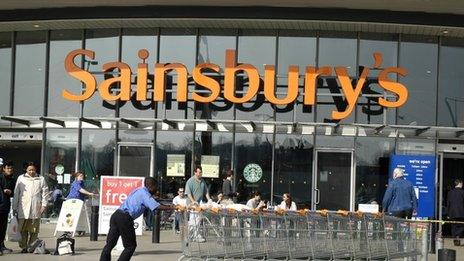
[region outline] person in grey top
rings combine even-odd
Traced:
[[[206,182],[202,178],[202,167],[198,165],[199,166],[195,166],[194,175],[186,181],[185,192],[188,198],[187,202],[189,205],[193,203],[193,204],[197,204],[201,202],[205,202],[206,197],[207,201],[211,201],[211,200]]]
[[[196,166],[194,170],[194,174],[187,182],[185,187],[185,191],[188,198],[187,203],[189,205],[197,205],[202,202],[204,202],[205,196],[209,203],[211,200],[208,189],[206,183],[202,178],[202,170],[201,166]],[[199,233],[199,226],[201,222],[201,215],[196,212],[190,212],[188,224],[188,229],[189,237],[195,242],[206,242],[205,238]]]

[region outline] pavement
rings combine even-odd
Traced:
[[[172,230],[162,230],[160,236],[160,244],[153,244],[151,239],[152,235],[150,231],[144,231],[143,235],[137,237],[137,248],[135,254],[131,260],[137,261],[154,260],[173,261],[179,259],[182,255],[182,248],[180,236],[175,234]],[[34,255],[36,254],[21,254],[17,243],[10,242],[6,242],[6,246],[14,250],[12,254],[5,254],[0,257],[0,261],[12,261],[27,260],[29,257],[35,261],[53,261],[70,260],[81,261],[98,260],[102,249],[105,244],[106,236],[99,236],[97,241],[90,241],[88,235],[83,237],[76,236],[75,250],[76,254],[72,256]],[[53,235],[55,227],[55,224],[41,224],[41,231],[39,237],[46,242],[46,248],[51,251],[55,249],[56,239]],[[454,247],[452,239],[445,239],[445,248],[455,249],[457,251],[456,256],[456,260],[464,260],[464,246]],[[435,254],[429,254],[428,260],[434,261],[437,260]],[[113,260],[117,260],[117,256],[113,256]]]

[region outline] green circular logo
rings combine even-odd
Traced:
[[[247,165],[246,166],[243,171],[243,175],[245,179],[246,180],[251,183],[255,183],[259,181],[262,177],[263,173],[262,169],[258,164],[252,163]]]
[[[63,165],[59,164],[55,166],[55,173],[59,175],[63,174],[65,169]]]

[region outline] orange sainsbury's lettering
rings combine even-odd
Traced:
[[[258,69],[254,66],[246,63],[236,63],[236,50],[226,50],[225,56],[224,83],[221,87],[221,81],[211,76],[215,74],[221,77],[221,67],[213,63],[205,63],[199,64],[192,70],[191,79],[186,66],[180,63],[154,63],[154,79],[153,101],[165,102],[166,82],[166,75],[173,70],[177,75],[177,102],[184,102],[188,101],[188,82],[193,79],[194,83],[209,90],[210,94],[201,94],[195,89],[192,94],[193,101],[204,103],[214,102],[222,92],[225,100],[234,103],[246,103],[253,99],[258,93],[261,81],[264,80],[264,98],[270,103],[276,105],[285,105],[294,103],[300,92],[299,79],[300,81],[299,67],[291,64],[288,69],[287,95],[280,97],[276,92],[276,70],[274,65],[264,65],[264,78],[259,75]],[[98,86],[98,90],[102,99],[109,101],[119,100],[124,101],[130,100],[132,90],[131,85],[132,70],[129,65],[122,62],[108,62],[101,67],[104,72],[112,71],[117,68],[119,75],[102,81]],[[65,99],[78,102],[87,100],[97,91],[97,83],[95,77],[89,72],[82,69],[74,63],[75,57],[80,55],[95,59],[95,54],[92,50],[79,49],[71,52],[65,57],[65,69],[70,75],[83,83],[84,88],[82,93],[74,94],[66,90],[62,90],[62,95]],[[364,67],[354,87],[352,83],[354,79],[349,76],[347,67],[337,66],[335,70],[336,76],[343,92],[347,106],[344,111],[332,111],[332,119],[339,120],[349,117],[356,105],[370,72],[370,68]],[[405,68],[390,67],[381,69],[382,57],[381,53],[374,53],[374,69],[381,70],[378,77],[378,83],[384,89],[395,94],[398,98],[394,101],[379,97],[378,104],[385,107],[400,107],[408,100],[408,89],[402,84],[389,79],[389,74],[395,74],[406,77],[407,73]],[[304,77],[304,96],[303,103],[307,105],[316,105],[317,84],[318,78],[332,75],[332,67],[326,66],[318,67],[306,66]],[[147,101],[149,68],[146,60],[150,54],[147,50],[143,49],[138,51],[138,57],[143,61],[137,64],[136,73],[136,101]],[[239,72],[243,73],[248,80],[248,87],[243,95],[236,96],[236,79]],[[111,88],[115,83],[119,84],[120,88],[117,94]]]

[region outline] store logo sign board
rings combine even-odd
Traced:
[[[255,183],[261,180],[263,173],[262,169],[259,165],[254,163],[249,163],[251,164],[246,165],[243,171],[243,175],[246,181],[250,182],[251,183]]]
[[[392,155],[390,162],[390,175],[392,175],[394,169],[399,168],[403,169],[405,173],[405,178],[413,184],[418,202],[417,217],[426,218],[435,217],[435,182],[436,160],[435,156],[409,155]]]
[[[100,196],[99,219],[99,234],[107,234],[109,230],[110,218],[113,213],[119,208],[133,190],[144,186],[144,177],[123,177],[105,176],[101,176],[100,185]],[[134,221],[134,228],[136,231],[136,235],[142,235],[143,215],[135,220]]]
[[[274,65],[264,65],[264,76],[260,76],[257,67],[247,63],[237,63],[236,50],[225,50],[225,69],[214,63],[200,63],[189,73],[186,66],[180,63],[155,63],[150,72],[149,65],[145,62],[150,53],[145,49],[139,50],[138,56],[141,60],[136,69],[123,62],[111,62],[103,64],[102,69],[103,73],[111,73],[116,70],[118,75],[104,80],[98,84],[94,75],[83,69],[75,63],[75,58],[79,56],[92,59],[97,58],[93,50],[77,49],[69,53],[65,59],[65,69],[70,76],[82,82],[85,87],[82,93],[73,93],[65,89],[61,91],[63,96],[66,100],[81,102],[91,98],[97,90],[104,101],[131,101],[132,91],[131,75],[136,73],[136,101],[152,100],[158,102],[166,101],[167,74],[173,71],[177,74],[177,92],[176,101],[181,102],[187,102],[189,95],[188,85],[190,80],[208,90],[210,95],[194,91],[191,95],[193,101],[201,103],[212,103],[222,94],[225,100],[237,104],[242,104],[252,101],[262,88],[267,101],[275,105],[284,105],[293,104],[299,95],[300,89],[299,83],[300,79],[299,66],[295,65],[289,65],[287,75],[287,93],[285,97],[276,97],[276,69]],[[372,70],[380,70],[378,77],[378,83],[383,89],[396,95],[397,99],[393,101],[380,97],[378,101],[379,106],[393,108],[402,106],[408,99],[408,90],[404,85],[394,80],[399,76],[407,76],[406,68],[394,67],[381,68],[382,58],[381,53],[373,53],[374,63],[371,69],[364,67],[356,81],[349,76],[347,67],[339,66],[335,67],[327,66],[318,67],[306,65],[304,77],[304,105],[316,105],[316,88],[319,77],[335,76],[341,87],[346,105],[341,112],[339,109],[332,111],[331,117],[335,120],[343,119],[349,116],[353,111]],[[248,86],[243,95],[236,95],[237,73],[243,73],[247,76]],[[148,98],[149,88],[149,81],[154,81],[152,97]],[[223,70],[223,83],[210,74],[221,76]],[[118,91],[114,91],[115,85],[120,87]],[[154,80],[148,78],[152,72]]]

